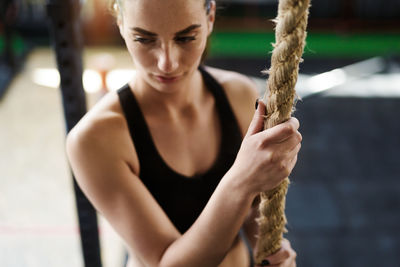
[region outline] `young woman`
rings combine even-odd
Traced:
[[[99,212],[103,214],[124,240],[129,252],[131,266],[215,266],[246,267],[251,265],[251,244],[246,247],[244,233],[248,236],[252,245],[257,230],[254,215],[257,208],[254,204],[260,192],[274,188],[290,173],[296,162],[301,140],[298,121],[294,118],[269,130],[262,130],[265,107],[261,102],[254,113],[254,102],[258,96],[252,82],[242,75],[232,72],[201,66],[200,61],[213,27],[216,5],[213,0],[122,0],[115,3],[119,29],[128,49],[137,73],[134,79],[117,92],[110,92],[95,106],[87,114],[69,134],[67,140],[67,153],[78,183]],[[281,250],[265,259],[265,265],[295,267],[296,254],[285,239]]]

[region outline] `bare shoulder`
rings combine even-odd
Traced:
[[[222,85],[228,94],[232,94],[234,96],[238,95],[241,96],[253,97],[258,95],[257,88],[256,90],[256,85],[248,76],[241,74],[237,72],[210,67],[206,67],[207,71],[209,71],[212,76]]]
[[[110,135],[114,133],[123,126],[123,118],[117,108],[115,102],[115,97],[111,92],[105,96],[88,111],[85,115],[70,132],[67,137],[67,144],[78,142],[81,144],[85,144],[93,142],[98,142]]]
[[[91,159],[98,161],[102,161],[100,157],[106,157],[111,155],[114,157],[128,160],[127,146],[132,148],[128,150],[131,154],[134,148],[130,138],[126,122],[122,112],[116,92],[111,92],[106,95],[93,107],[86,114],[70,132],[67,137],[66,143],[68,156],[71,162],[76,157],[88,157],[91,153],[97,156]]]
[[[224,70],[211,67],[206,67],[207,71],[222,85],[238,121],[241,127],[243,136],[247,130],[249,124],[254,113],[254,107],[256,99],[260,96],[257,90],[256,85],[250,78],[242,74],[232,71]]]
[[[115,92],[111,92],[98,102],[71,131],[67,138],[67,155],[79,186],[94,206],[110,223],[123,239],[131,252],[135,253],[150,266],[155,266],[168,246],[179,237],[179,233],[162,210],[138,176],[138,159],[119,102],[118,96]]]

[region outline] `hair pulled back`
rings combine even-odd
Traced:
[[[121,12],[123,3],[124,0],[109,0],[109,8],[113,16],[117,18],[119,16],[121,16]],[[204,0],[205,4],[204,4],[206,11],[207,14],[209,14],[211,7],[211,1],[213,0]]]

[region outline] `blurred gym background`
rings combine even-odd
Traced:
[[[307,42],[297,88],[300,98],[295,115],[301,122],[303,144],[297,165],[291,177],[292,181],[287,198],[288,237],[298,254],[298,267],[352,266],[400,266],[400,124],[397,113],[400,106],[400,0],[377,1],[369,0],[314,0],[310,12]],[[71,124],[67,107],[73,108],[76,104],[66,92],[69,87],[77,88],[67,75],[80,79],[80,68],[82,68],[84,94],[80,96],[89,109],[103,94],[122,85],[134,71],[115,24],[107,9],[107,0],[66,0],[62,1],[28,0],[1,0],[0,11],[0,266],[12,267],[83,266],[100,266],[100,256],[103,266],[124,266],[125,252],[122,242],[103,218],[97,223],[90,208],[76,191],[65,156],[64,145],[65,133]],[[270,66],[270,54],[274,40],[273,23],[277,10],[277,0],[218,0],[219,9],[215,30],[210,40],[206,64],[242,72],[255,80],[261,93],[265,87],[266,76],[260,72]]]

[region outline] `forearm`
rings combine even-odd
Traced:
[[[160,266],[216,266],[223,260],[240,228],[243,224],[250,210],[253,201],[260,192],[271,190],[281,183],[284,178],[288,176],[294,165],[300,146],[301,136],[298,132],[298,121],[293,119],[267,130],[262,131],[264,123],[264,112],[261,105],[259,105],[233,165],[229,172],[223,178],[200,216],[187,232],[171,241],[158,261]]]
[[[202,213],[190,229],[168,247],[161,260],[160,266],[217,266],[223,259],[229,250],[250,209],[254,196],[244,192],[243,187],[234,184],[235,179],[234,175],[228,172],[221,181]]]
[[[254,251],[257,241],[258,228],[258,224],[256,221],[259,215],[259,210],[258,205],[259,207],[260,200],[259,195],[253,202],[251,209],[245,222],[243,226],[244,231]]]

